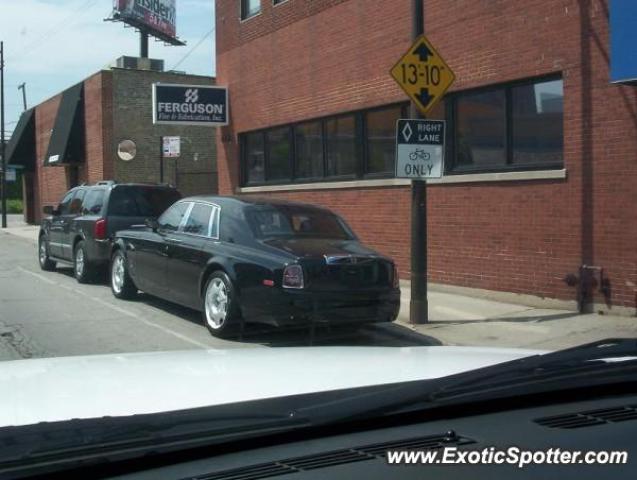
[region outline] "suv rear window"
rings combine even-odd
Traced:
[[[101,212],[103,206],[105,193],[105,189],[101,188],[102,189],[90,189],[87,193],[83,201],[82,208],[82,213],[85,215],[90,214],[99,215]]]
[[[113,188],[109,201],[108,211],[108,215],[114,216],[135,217],[159,217],[168,207],[181,198],[179,192],[173,189],[150,187],[123,186]]]

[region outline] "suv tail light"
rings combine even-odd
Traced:
[[[400,286],[400,280],[398,270],[396,265],[394,263],[393,270],[393,287],[395,288],[399,288]]]
[[[300,289],[304,288],[304,281],[303,270],[300,265],[288,265],[284,270],[283,274],[283,278],[282,285],[285,288]]]
[[[94,225],[94,238],[97,239],[101,240],[106,239],[107,235],[107,224],[106,219],[102,218],[102,219],[97,220],[95,224]]]

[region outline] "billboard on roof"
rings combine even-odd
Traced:
[[[120,20],[138,29],[147,31],[150,34],[163,41],[174,44],[183,44],[177,39],[176,32],[176,0],[114,0],[114,4],[113,19]]]

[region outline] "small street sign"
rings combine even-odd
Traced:
[[[176,158],[180,157],[180,136],[163,136],[163,157],[168,158]]]
[[[439,101],[455,79],[454,73],[423,34],[414,43],[391,70],[390,74],[424,115]]]
[[[445,122],[440,120],[401,119],[397,121],[396,136],[396,167],[395,174],[396,178],[426,179],[431,178],[441,178],[443,174],[445,139]]]
[[[12,168],[7,168],[6,177],[6,181],[9,182],[14,182],[18,179],[17,178],[16,170]]]

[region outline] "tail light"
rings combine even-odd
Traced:
[[[107,224],[106,219],[102,218],[102,219],[97,220],[95,224],[94,225],[94,238],[97,239],[101,240],[106,239],[107,235]]]
[[[394,263],[393,270],[393,287],[395,288],[399,288],[400,286],[400,280],[398,270],[395,264]]]
[[[300,265],[288,265],[284,270],[283,274],[283,278],[282,285],[284,288],[299,289],[304,288],[304,281],[303,270]]]

